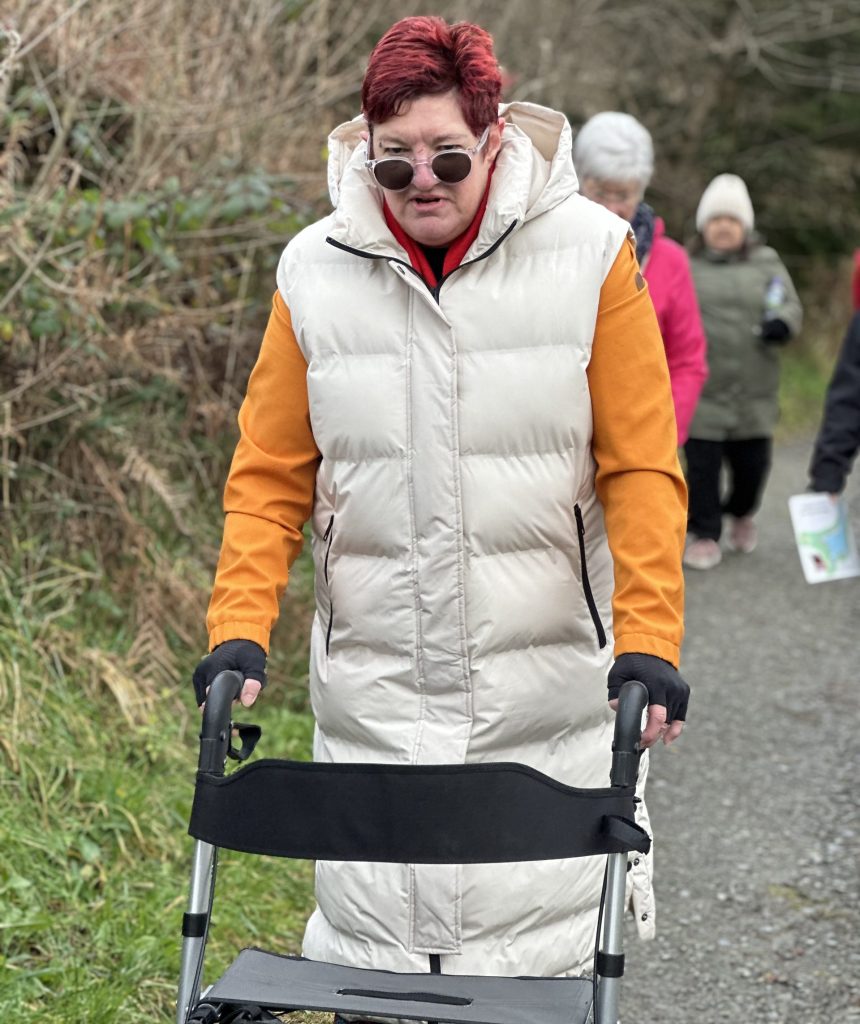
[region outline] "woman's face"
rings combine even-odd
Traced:
[[[724,215],[710,218],[703,227],[702,235],[706,247],[716,252],[733,252],[742,249],[746,236],[746,231],[740,221],[733,217]]]
[[[471,169],[465,180],[448,185],[435,177],[428,163],[433,156],[448,149],[469,149],[479,142],[464,119],[457,95],[453,91],[445,94],[421,96],[406,104],[401,112],[383,123],[373,125],[372,136],[373,157],[377,159],[396,156],[415,160],[415,174],[410,184],[401,191],[385,190],[385,196],[390,210],[404,231],[419,243],[431,246],[445,246],[465,231],[473,220],[483,197],[491,167],[500,147],[500,131],[497,122],[491,126],[486,144],[472,156]]]
[[[584,176],[581,188],[583,195],[608,209],[628,222],[632,220],[644,194],[644,189],[641,183],[635,179],[619,180],[607,180]]]

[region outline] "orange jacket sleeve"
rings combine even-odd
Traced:
[[[302,529],[312,510],[316,472],[320,457],[311,429],[307,389],[307,364],[294,336],[288,308],[276,291],[268,325],[239,415],[240,438],[233,458],[224,496],[225,524],[221,551],[207,617],[210,648],[228,639],[252,639],[268,650],[270,630],[276,619],[291,566],[303,546]]]
[[[676,451],[677,435],[669,376],[661,334],[645,282],[640,272],[630,240],[622,247],[602,287],[588,376],[593,410],[593,453],[597,463],[596,490],[604,509],[606,528],[615,571],[613,603],[615,655],[634,652],[656,655],[677,666],[683,634],[684,581],[681,560],[686,524],[686,487]]]

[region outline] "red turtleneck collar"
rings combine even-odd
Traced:
[[[433,288],[439,283],[420,244],[405,232],[392,213],[386,201],[383,201],[383,210],[386,223],[397,241],[406,251],[412,266],[422,277],[429,287]],[[486,187],[477,211],[469,227],[449,244],[443,263],[443,277],[457,268],[478,234],[487,205],[489,190],[495,163],[489,173]]]

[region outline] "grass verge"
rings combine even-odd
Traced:
[[[801,338],[787,346],[782,355],[779,401],[780,407],[780,420],[777,430],[777,441],[812,435],[816,432],[821,420],[825,396],[844,332],[850,317],[850,312],[840,304],[825,301],[823,295],[813,295],[806,298],[807,324]],[[848,295],[847,283],[843,294]]]
[[[832,370],[832,362],[816,349],[806,348],[786,352],[782,365],[779,400],[780,406],[780,420],[777,431],[777,440],[785,440],[815,433],[820,422],[826,390]]]
[[[74,617],[93,613],[86,575],[45,559],[36,571],[30,562],[12,557],[0,570],[0,705],[2,709],[0,807],[0,894],[4,909],[0,934],[0,1007],[13,1019],[100,1024],[171,1020],[178,974],[181,917],[186,903],[192,842],[186,833],[196,761],[197,712],[190,706],[190,686],[118,699],[123,677],[118,668],[112,689],[84,655],[88,633],[99,633],[98,621],[80,622],[71,630]],[[283,951],[297,951],[312,898],[311,864],[223,854],[206,972],[211,979],[224,968],[241,945],[257,943]],[[290,687],[274,687],[251,717],[263,724],[266,755],[308,758],[313,720]]]

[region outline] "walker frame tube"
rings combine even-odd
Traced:
[[[202,970],[213,895],[218,850],[210,844],[197,840],[195,844],[191,875],[188,908],[183,920],[180,977],[177,1001],[176,1024],[187,1024],[192,1009],[199,1000],[202,984]],[[233,701],[239,697],[243,681],[239,672],[227,671],[219,674],[211,685],[203,711],[198,771],[217,776],[223,776],[231,735],[231,712]]]
[[[611,976],[599,975],[594,1019],[596,1024],[616,1024],[618,1017],[620,986],[620,976],[623,971],[623,928],[626,897],[626,879],[628,854],[608,854],[606,899],[598,964],[612,962],[619,965],[618,973]],[[622,687],[616,719],[610,780],[612,786],[634,786],[638,776],[642,714],[648,703],[647,689],[639,681],[629,681]]]

